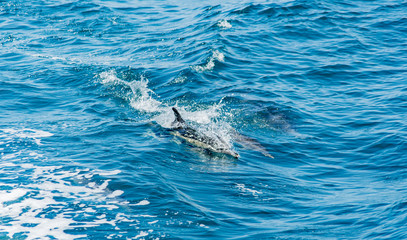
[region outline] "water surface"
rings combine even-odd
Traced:
[[[13,239],[406,239],[407,165],[407,69],[407,1],[226,1],[222,3],[215,1],[27,1],[0,1],[0,238]],[[240,157],[236,159],[220,154],[213,154],[189,144],[167,132],[174,118],[171,109],[176,106],[187,122],[201,131],[221,136]],[[253,140],[255,144],[238,144],[240,135]],[[264,155],[262,151],[270,153],[274,159]]]

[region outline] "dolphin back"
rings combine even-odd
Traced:
[[[224,146],[219,146],[219,144],[226,145],[222,138],[217,136],[216,138],[209,136],[204,133],[197,130],[192,127],[187,125],[176,108],[172,107],[175,116],[175,120],[172,124],[172,128],[171,133],[179,137],[196,146],[213,151],[213,152],[224,153],[232,156],[238,158],[240,155],[229,148]]]

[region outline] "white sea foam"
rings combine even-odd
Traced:
[[[259,195],[263,193],[260,191],[256,191],[258,190],[251,189],[245,186],[245,184],[236,184],[236,186],[238,189],[240,191],[244,193],[249,193],[254,196],[258,196]]]
[[[213,58],[221,62],[224,62],[224,56],[225,58],[224,54],[217,50],[215,50],[211,53],[213,53]]]
[[[27,192],[26,190],[19,188],[17,188],[10,191],[0,191],[0,204],[4,203],[5,202],[14,201],[25,195]]]
[[[225,58],[224,54],[217,50],[212,50],[212,54],[208,59],[205,65],[199,65],[191,66],[192,69],[197,72],[212,71],[215,66],[215,61],[224,62],[224,58]]]
[[[232,26],[228,21],[224,19],[225,20],[222,20],[218,21],[217,26],[223,29],[227,29],[232,28]]]
[[[155,220],[147,223],[151,225],[152,224],[154,224],[158,222],[158,221],[159,220]]]
[[[106,71],[99,74],[100,79],[102,84],[116,84],[114,83],[119,82],[123,81],[116,76],[116,71],[114,70],[108,70],[110,71]]]
[[[12,147],[22,139],[39,139],[53,135],[44,131],[29,129],[0,129],[0,139],[7,145],[6,149],[12,153],[3,154],[0,163],[0,218],[3,222],[0,226],[0,232],[7,234],[8,238],[41,239],[65,239],[88,238],[86,231],[75,231],[76,235],[72,235],[66,230],[82,229],[86,228],[99,227],[106,224],[113,226],[120,232],[120,223],[127,222],[131,224],[137,225],[140,221],[118,209],[128,206],[128,202],[118,198],[125,192],[119,189],[114,191],[109,189],[109,179],[102,180],[101,177],[120,174],[119,170],[104,171],[100,170],[95,171],[85,168],[69,168],[62,166],[43,165],[51,162],[37,149],[33,151],[30,147],[22,149]],[[118,238],[118,234],[114,234],[113,238]],[[73,216],[83,216],[78,218]]]
[[[166,108],[164,108],[162,109],[160,114],[156,116],[151,119],[154,123],[155,122],[165,128],[170,128],[172,127],[171,124],[174,120],[174,114],[170,107]],[[180,107],[178,110],[181,111]]]
[[[124,192],[121,190],[117,190],[115,191],[109,195],[108,194],[108,198],[114,198],[119,196],[123,194]]]
[[[5,129],[0,129],[3,133],[4,134],[0,133],[0,138],[3,137],[7,136],[9,138],[25,138],[32,139],[37,145],[41,145],[41,138],[43,138],[53,136],[53,134],[45,131],[32,129],[27,128],[19,129],[7,128]]]
[[[224,103],[220,102],[209,106],[206,108],[202,108],[194,110],[186,110],[186,108],[181,106],[175,106],[180,113],[184,120],[191,121],[200,124],[209,124],[213,123],[213,120],[219,116],[221,112],[221,107],[222,109]],[[161,109],[161,114],[153,118],[152,121],[154,121],[166,128],[171,128],[171,124],[174,119],[174,113],[170,107],[166,107]]]
[[[199,227],[208,228],[210,228],[204,224],[199,224]]]
[[[73,170],[64,170],[60,167],[56,166],[49,166],[43,167],[27,164],[22,167],[18,165],[14,164],[13,171],[7,172],[10,174],[31,174],[30,178],[30,182],[23,183],[9,184],[14,190],[4,190],[0,191],[0,218],[9,218],[14,219],[0,227],[0,231],[6,232],[11,239],[16,234],[21,234],[26,235],[26,239],[43,239],[51,236],[60,239],[67,239],[86,238],[86,235],[68,235],[65,230],[81,227],[93,227],[108,224],[114,226],[122,220],[109,219],[105,214],[97,215],[97,220],[92,220],[90,223],[85,220],[76,220],[71,217],[74,215],[84,213],[96,213],[101,212],[115,214],[114,210],[120,208],[123,204],[115,198],[123,194],[123,190],[117,190],[110,193],[107,189],[109,181],[105,181],[100,185],[94,182],[87,185],[76,185],[68,179],[85,179],[90,180],[85,175],[91,175],[92,177],[98,173],[91,172],[83,173],[83,169]],[[81,209],[73,208],[69,202],[76,202],[80,203]],[[51,211],[54,216],[50,217],[44,217],[45,211]],[[130,217],[126,217],[126,221],[137,221]]]
[[[131,89],[131,95],[127,99],[132,107],[137,110],[147,112],[155,112],[160,111],[161,102],[160,102],[153,98],[154,92],[148,88],[148,81],[145,77],[141,76],[139,80],[135,80],[130,82],[125,81],[117,77],[117,72],[114,70],[110,70],[98,74],[102,84],[109,86],[110,85],[119,85],[127,87]]]
[[[119,174],[122,172],[119,170],[113,170],[109,171],[105,170],[107,171],[96,171],[94,172],[102,176],[110,176]]]
[[[148,232],[142,231],[134,238],[137,239],[148,236],[150,234]]]
[[[185,117],[189,120],[196,122],[200,124],[210,124],[213,120],[214,119],[220,115],[220,111],[223,105],[221,104],[215,104],[210,106],[209,107],[209,108],[204,109],[195,111],[190,113],[186,113],[187,117]]]
[[[179,76],[173,80],[172,83],[177,84],[184,83],[187,79],[187,77],[185,76]]]
[[[143,200],[138,203],[133,205],[140,206],[148,205],[151,203],[147,200]]]

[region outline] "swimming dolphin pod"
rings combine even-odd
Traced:
[[[198,131],[187,124],[181,116],[177,109],[173,107],[172,109],[175,115],[175,119],[172,124],[171,133],[179,137],[196,146],[215,152],[220,153],[227,154],[236,158],[238,158],[239,154],[232,150],[224,140],[220,137],[216,135],[212,136],[208,136],[202,132]]]

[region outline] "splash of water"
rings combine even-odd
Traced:
[[[225,19],[218,21],[217,26],[223,29],[227,29],[232,28],[232,25]]]
[[[174,114],[171,107],[153,98],[155,94],[152,90],[148,88],[148,80],[142,76],[137,80],[129,82],[123,80],[119,78],[117,72],[114,70],[110,70],[101,73],[98,75],[101,83],[106,86],[119,86],[131,89],[130,94],[124,94],[125,98],[133,108],[140,111],[152,113],[159,113],[152,117],[151,121],[156,123],[163,127],[169,129],[173,127],[171,125],[174,120]],[[215,103],[205,108],[200,108],[192,110],[181,106],[176,106],[183,118],[191,124],[191,126],[195,128],[202,133],[214,139],[219,139],[217,147],[226,148],[233,148],[233,140],[231,132],[233,132],[233,128],[226,122],[218,119],[222,116],[222,108],[224,105],[221,100],[217,103]],[[218,51],[214,51],[210,61],[214,61],[215,58],[220,61],[224,61],[224,55]],[[122,92],[117,94],[123,96]],[[119,91],[123,91],[123,89],[119,89]]]
[[[190,68],[197,72],[201,72],[210,71],[214,69],[215,65],[215,61],[224,62],[224,58],[225,58],[224,54],[217,50],[212,50],[212,54],[208,59],[206,63],[207,64],[201,65],[190,66],[192,67]]]
[[[153,97],[154,92],[148,88],[148,81],[145,77],[141,76],[139,80],[135,80],[130,82],[125,81],[117,77],[117,72],[114,70],[111,70],[100,73],[99,76],[101,83],[107,86],[121,86],[128,87],[131,91],[131,93],[127,99],[132,107],[137,110],[145,112],[156,112],[161,111],[161,107],[162,103],[154,98]]]

